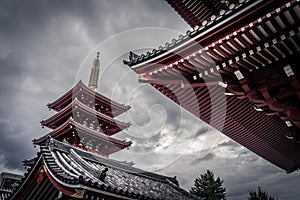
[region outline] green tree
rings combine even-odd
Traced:
[[[270,196],[267,192],[263,190],[259,187],[257,188],[259,189],[252,191],[250,191],[249,194],[248,200],[275,200],[274,197]]]
[[[208,170],[207,170],[205,174],[200,175],[200,177],[196,178],[194,182],[194,186],[190,189],[190,193],[200,197],[206,200],[225,200],[226,198],[226,189],[222,186],[223,182],[219,177],[215,179],[214,174],[214,173]]]

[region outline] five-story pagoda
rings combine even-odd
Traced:
[[[94,59],[93,66],[91,70],[90,78],[88,87],[80,81],[70,90],[52,103],[48,104],[48,108],[57,111],[57,113],[45,120],[41,121],[41,125],[53,129],[50,133],[32,141],[36,145],[44,145],[48,137],[54,138],[60,141],[65,141],[78,148],[99,154],[106,157],[111,154],[121,150],[130,146],[132,142],[122,141],[111,137],[111,136],[129,127],[130,123],[123,123],[113,118],[128,110],[130,106],[125,106],[114,101],[96,92],[99,74],[99,53],[97,53],[97,57]]]

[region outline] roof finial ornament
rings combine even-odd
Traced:
[[[103,183],[105,178],[106,177],[106,173],[108,170],[107,166],[101,173],[99,178]]]
[[[100,52],[97,52],[97,55],[95,59],[94,58],[93,66],[91,70],[90,79],[89,78],[89,83],[88,85],[91,90],[96,91],[97,87],[98,87],[99,71],[100,62],[99,59]]]

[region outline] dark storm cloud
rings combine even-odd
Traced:
[[[5,167],[13,170],[18,169],[22,169],[22,162],[21,164],[22,159],[29,158],[31,157],[33,152],[34,152],[32,147],[31,149],[28,145],[23,145],[30,142],[26,137],[22,138],[21,137],[21,133],[24,131],[13,125],[17,122],[13,121],[9,121],[2,119],[0,119],[0,138],[1,136],[0,145],[0,163]]]
[[[140,27],[144,24],[146,26],[162,26],[169,22],[171,17],[177,17],[180,21],[180,18],[174,13],[170,12],[170,8],[164,1],[140,1],[114,0],[106,1],[88,0],[90,1],[74,0],[71,1],[67,0],[63,1],[57,0],[50,1],[44,0],[30,0],[26,1],[10,0],[5,0],[1,2],[0,9],[0,25],[2,34],[3,33],[16,35],[28,37],[28,33],[38,35],[40,30],[52,23],[56,23],[69,17],[73,17],[73,20],[82,20],[86,27],[88,27],[88,35],[99,41],[99,34],[107,37],[111,35],[112,31],[120,32],[129,29],[127,28]],[[173,23],[166,26],[178,29],[178,25]],[[128,15],[128,13],[136,13],[136,15]],[[165,15],[166,12],[171,14]]]
[[[19,75],[23,73],[23,71],[20,65],[21,62],[18,56],[13,54],[14,53],[8,53],[10,54],[2,55],[0,57],[0,67],[1,65],[0,72],[1,72],[0,75],[2,76],[0,80],[1,82],[2,80],[2,84],[5,84],[6,81],[8,81],[8,79],[18,79]]]
[[[0,171],[2,171],[2,167],[12,170],[24,170],[21,161],[26,158],[30,158],[33,154],[34,150],[31,144],[30,137],[27,137],[31,134],[24,125],[27,121],[18,116],[14,110],[22,110],[19,105],[18,100],[23,98],[14,93],[10,91],[20,92],[20,91],[14,81],[21,81],[20,75],[17,70],[13,74],[9,76],[7,75],[13,72],[12,69],[18,69],[18,67],[14,68],[11,61],[11,64],[5,65],[9,68],[6,68],[3,62],[1,62],[1,70],[0,87],[1,91],[0,112]],[[10,56],[7,57],[12,60]]]
[[[17,83],[23,81],[20,79],[22,79],[21,75],[22,73],[23,75],[24,71],[20,66],[21,62],[20,57],[13,53],[9,53],[4,55],[0,55],[0,86],[1,94],[2,92],[1,98],[12,98],[7,95],[12,94],[11,91],[14,90],[18,89],[18,85]],[[4,103],[4,101],[1,102]]]
[[[53,65],[57,59],[44,59],[44,53],[48,50],[55,50],[59,49],[59,44],[53,49],[50,48],[55,39],[50,37],[51,33],[46,31],[50,21],[63,13],[59,1],[50,3],[45,1],[2,1],[0,4],[0,67],[0,88],[1,92],[0,111],[0,137],[1,135],[0,145],[1,171],[5,169],[13,170],[17,169],[22,171],[21,161],[26,158],[28,159],[32,156],[34,151],[30,140],[41,134],[39,122],[42,118],[41,116],[46,116],[46,109],[42,109],[50,99],[49,96],[55,95],[49,91],[52,87],[56,87],[54,75],[51,71],[55,71],[59,68]],[[84,8],[84,6],[76,5],[80,7]],[[65,77],[64,81],[68,80]]]
[[[86,21],[92,21],[96,19],[96,15],[95,9],[101,9],[101,7],[95,7],[94,5],[97,1],[86,1],[86,2],[78,0],[66,1],[52,0],[54,1],[40,0],[30,0],[26,1],[10,0],[5,0],[1,2],[0,12],[1,11],[0,25],[3,27],[2,32],[6,33],[15,32],[15,30],[22,30],[28,32],[32,32],[31,27],[35,27],[34,30],[38,29],[38,27],[47,26],[48,21],[54,18],[66,16],[68,15],[81,16],[85,17]],[[28,23],[33,22],[35,23]],[[21,33],[18,34],[22,35]]]

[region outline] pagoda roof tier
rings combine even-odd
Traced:
[[[297,153],[300,149],[300,145],[286,137],[290,137],[299,142],[300,118],[299,114],[300,96],[299,70],[297,61],[300,54],[300,1],[241,1],[230,9],[193,30],[169,43],[155,51],[139,56],[131,52],[129,61],[125,61],[139,76],[139,81],[149,83],[166,96],[204,121],[239,143],[288,172],[298,169],[300,165],[300,157]]]
[[[33,139],[33,144],[42,145],[46,142],[49,137],[51,137],[61,141],[65,140],[69,141],[68,140],[76,136],[73,134],[77,134],[80,140],[80,144],[79,148],[82,148],[92,152],[98,153],[102,155],[108,155],[121,150],[121,149],[128,148],[132,143],[130,142],[122,141],[108,136],[104,134],[83,125],[70,118],[69,120],[59,127],[51,132],[37,139]],[[78,145],[77,143],[73,145]]]
[[[231,3],[236,3],[239,1],[237,0],[230,0],[226,1],[214,0],[206,0],[190,1],[168,0],[166,0],[173,9],[192,27],[195,27],[196,25],[200,26],[203,21],[207,20],[213,16],[217,16],[220,11],[225,12],[225,10],[229,9],[230,2]]]
[[[93,125],[93,129],[97,130],[97,129],[107,135],[112,135],[120,131],[129,127],[131,125],[128,123],[124,123],[114,119],[95,110],[85,105],[76,98],[68,105],[68,106],[61,110],[57,113],[49,118],[41,122],[41,125],[44,126],[48,127],[52,129],[56,129],[58,127],[66,121],[71,117],[76,121],[79,122],[86,119],[87,118],[94,122]]]
[[[45,199],[52,200],[57,199],[58,193],[61,192],[62,197],[67,198],[98,199],[98,198],[138,200],[156,200],[160,199],[169,200],[183,200],[200,199],[192,195],[178,186],[178,181],[174,178],[160,175],[145,171],[123,164],[118,161],[101,157],[73,147],[65,143],[51,139],[46,142],[45,146],[41,146],[38,162],[26,173],[21,185],[14,193],[11,200],[24,199],[31,199],[32,195],[38,199]],[[106,168],[106,174],[104,178],[100,178],[102,173]]]
[[[71,103],[73,99],[78,98],[78,100],[85,104],[89,104],[89,106],[93,108],[102,113],[111,117],[117,116],[128,110],[130,107],[118,103],[98,93],[93,91],[89,88],[80,80],[74,87],[62,96],[55,101],[46,105],[51,109],[52,109],[56,111],[60,111]]]

